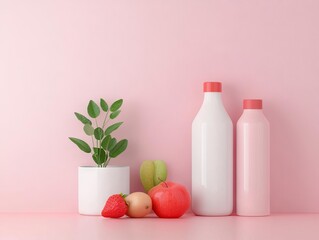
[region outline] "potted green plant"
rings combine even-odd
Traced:
[[[106,201],[110,195],[121,192],[125,193],[129,193],[129,186],[130,172],[128,166],[121,167],[119,166],[109,166],[110,160],[117,157],[126,150],[128,143],[127,139],[118,140],[112,135],[124,122],[116,122],[109,125],[109,121],[115,120],[119,115],[121,111],[120,109],[123,103],[123,99],[120,99],[111,104],[110,107],[104,99],[100,99],[100,105],[90,99],[87,109],[87,113],[91,119],[75,111],[76,118],[83,124],[83,129],[85,133],[91,140],[91,146],[85,141],[78,138],[70,137],[69,139],[78,146],[78,148],[86,153],[91,154],[93,160],[97,166],[80,166],[78,169],[78,209],[80,214],[91,215],[100,215]],[[102,118],[103,122],[99,122]]]

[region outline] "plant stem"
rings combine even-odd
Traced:
[[[96,119],[95,117],[96,127],[98,127],[97,117]]]
[[[95,146],[94,145],[94,141],[93,136],[92,134],[92,141],[93,149]]]
[[[96,147],[99,148],[99,142],[100,141],[96,140]]]
[[[103,122],[103,123],[102,127],[103,131],[106,123],[106,121],[109,111],[107,111]]]
[[[105,167],[108,165],[111,159],[110,156],[105,163]]]

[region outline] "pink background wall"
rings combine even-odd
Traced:
[[[139,164],[146,159],[162,159],[167,161],[171,180],[180,182],[190,187],[191,146],[190,137],[191,123],[202,101],[202,81],[223,81],[225,105],[235,124],[241,113],[241,102],[243,98],[264,98],[265,113],[271,123],[271,200],[273,212],[319,212],[319,93],[319,0],[270,0],[266,1],[244,0],[231,1],[219,0],[160,1],[140,0],[93,1],[89,0],[50,1],[34,0],[0,0],[0,107],[1,111],[0,138],[0,212],[77,212],[77,166],[92,164],[90,157],[80,151],[68,140],[68,136],[83,137],[81,125],[73,116],[74,111],[85,112],[87,100],[102,97],[110,101],[123,97],[125,101],[121,118],[125,123],[116,136],[129,138],[129,147],[120,159],[112,160],[113,164],[131,165],[131,191],[141,190],[138,175]]]

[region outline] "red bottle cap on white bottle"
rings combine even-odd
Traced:
[[[246,109],[262,109],[262,100],[260,99],[244,99],[243,102],[243,108]]]
[[[203,88],[204,86],[204,92],[222,92],[222,86],[221,82],[204,82]]]

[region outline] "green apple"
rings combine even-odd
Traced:
[[[154,188],[154,182],[153,178],[155,171],[155,167],[153,161],[147,160],[145,162],[144,160],[140,167],[140,179],[145,191],[148,192],[153,186]]]
[[[148,192],[149,190],[163,181],[165,181],[167,177],[167,169],[165,161],[159,160],[150,161],[152,160],[146,160],[145,162],[144,160],[140,167],[140,179],[145,191]]]

